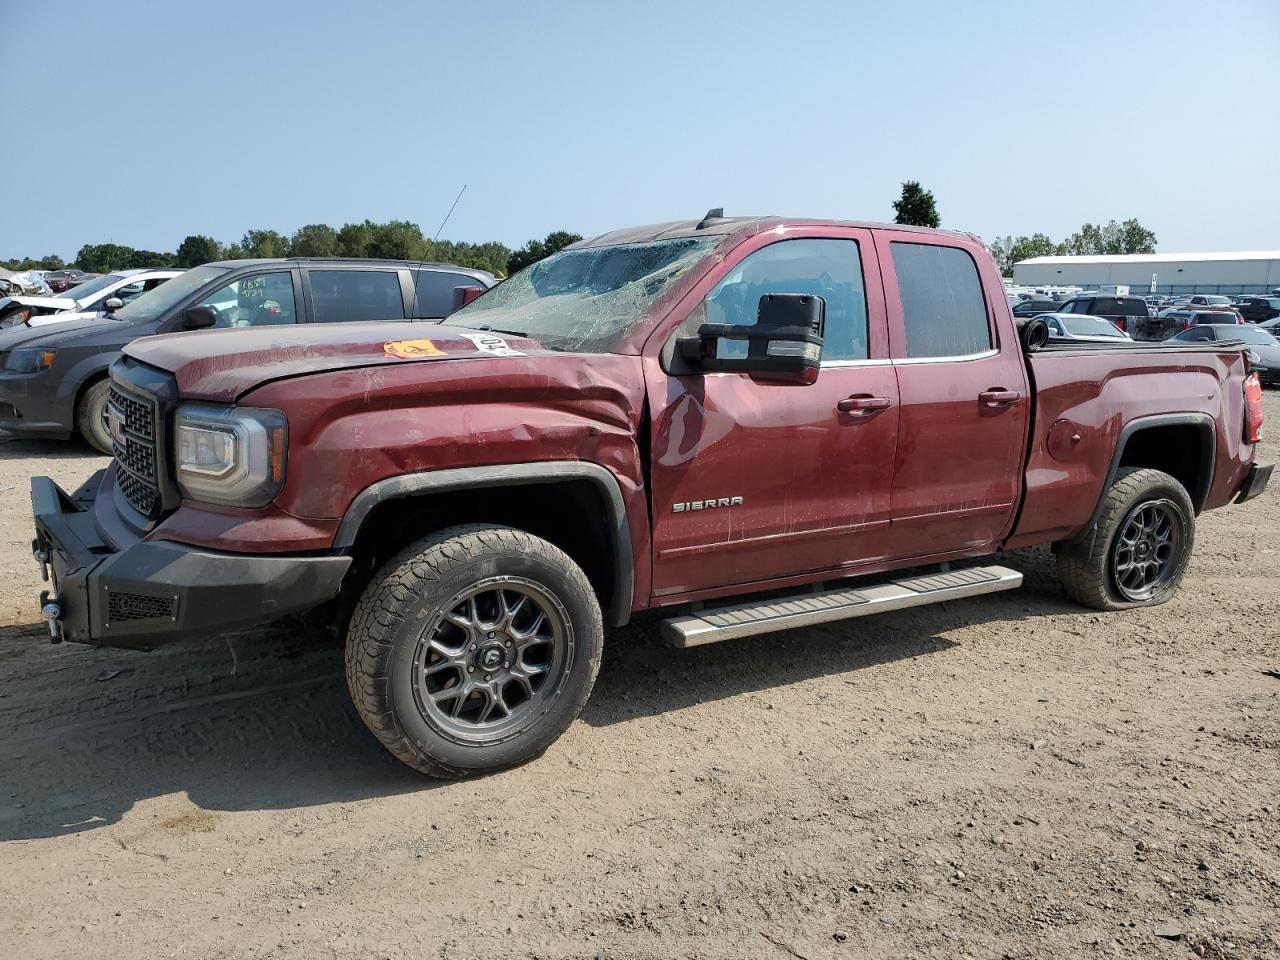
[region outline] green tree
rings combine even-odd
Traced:
[[[292,256],[315,257],[333,257],[339,255],[339,234],[327,224],[308,224],[295,231],[290,241],[290,252]]]
[[[506,264],[506,273],[510,275],[557,252],[566,247],[583,239],[580,235],[565,231],[554,231],[541,241],[534,239],[527,242],[523,247],[511,253]]]
[[[136,251],[129,247],[110,243],[105,244],[85,245],[79,251],[76,258],[76,265],[87,272],[102,273],[128,268]]]
[[[220,259],[222,255],[219,244],[213,238],[202,235],[190,235],[184,239],[178,247],[176,256],[177,266],[189,268]]]
[[[172,253],[163,253],[154,251],[135,249],[131,253],[127,267],[132,268],[171,268],[176,266],[176,255]]]
[[[361,258],[369,256],[368,250],[371,242],[374,224],[368,220],[361,224],[347,223],[337,232],[338,252],[340,256]]]
[[[273,230],[247,230],[240,244],[246,252],[247,256],[253,258],[274,258],[289,256],[289,242],[287,238]]]
[[[1134,218],[1119,224],[1113,219],[1103,226],[1086,223],[1065,241],[1066,252],[1072,255],[1110,255],[1152,253],[1156,251],[1156,235],[1144,227]]]
[[[377,224],[372,226],[370,241],[367,248],[367,256],[378,258],[416,260],[424,260],[430,256],[430,244],[424,237],[418,224],[405,221],[392,220],[384,224]]]
[[[925,190],[918,181],[907,181],[902,184],[901,198],[893,203],[895,214],[894,222],[898,224],[923,226],[937,228],[941,223],[936,207],[935,199],[931,191]]]
[[[65,268],[66,264],[60,256],[55,254],[49,254],[40,259],[38,268],[42,270],[61,270]]]

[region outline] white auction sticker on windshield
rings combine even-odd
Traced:
[[[461,335],[473,343],[478,350],[497,356],[524,356],[522,352],[513,350],[502,337],[487,333]]]

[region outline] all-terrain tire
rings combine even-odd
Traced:
[[[440,778],[458,778],[517,765],[538,756],[565,731],[586,704],[598,671],[603,643],[602,617],[597,598],[584,572],[569,556],[549,542],[508,526],[468,525],[445,529],[411,544],[386,563],[365,590],[355,610],[346,640],[345,662],[348,687],[355,706],[366,726],[393,755],[420,772]],[[506,729],[490,737],[481,722],[474,732],[457,730],[458,723],[433,706],[429,657],[436,656],[422,638],[441,636],[440,630],[458,630],[461,637],[477,635],[455,624],[462,610],[477,620],[477,605],[450,605],[451,601],[485,585],[509,582],[528,591],[559,625],[561,660],[548,666],[547,686],[530,695],[519,723],[512,712]],[[489,647],[501,648],[504,637],[519,637],[513,621],[507,633],[481,630],[478,651],[464,639],[462,655],[479,671],[470,677],[477,683],[486,671],[479,661]],[[469,683],[468,675],[459,670],[460,682]]]
[[[1177,479],[1161,471],[1145,468],[1126,468],[1121,470],[1105,495],[1095,534],[1079,542],[1065,544],[1056,556],[1059,575],[1068,596],[1085,606],[1108,611],[1163,604],[1173,597],[1185,572],[1193,549],[1195,532],[1195,510],[1187,491]],[[1127,593],[1118,581],[1117,539],[1140,508],[1157,503],[1168,517],[1177,543],[1171,551],[1171,562],[1147,597],[1136,600],[1132,591]]]
[[[81,436],[93,447],[100,452],[110,456],[113,452],[112,442],[105,418],[109,399],[111,383],[109,379],[101,379],[83,392],[77,404],[76,415],[76,427]]]

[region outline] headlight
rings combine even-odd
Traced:
[[[32,373],[47,369],[52,366],[56,355],[56,350],[39,348],[16,349],[9,353],[5,360],[4,367],[6,371],[21,373]]]
[[[287,444],[287,420],[282,411],[190,403],[181,405],[175,413],[175,454],[177,481],[184,497],[205,502],[246,507],[263,507],[276,496],[283,485]]]

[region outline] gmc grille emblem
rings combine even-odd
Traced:
[[[117,407],[109,405],[107,409],[106,417],[109,434],[114,442],[122,447],[126,446],[125,421],[125,414]]]
[[[673,512],[677,513],[704,510],[741,505],[744,497],[738,496],[700,500],[673,503]]]

